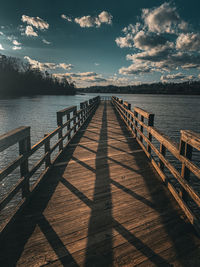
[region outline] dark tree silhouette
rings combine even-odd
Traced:
[[[189,82],[177,83],[163,83],[143,84],[139,85],[119,86],[115,86],[111,85],[105,86],[94,86],[80,89],[82,88],[77,89],[81,92],[100,93],[117,93],[138,94],[173,94],[194,95],[200,95],[200,81],[187,81]]]
[[[51,75],[47,71],[43,72],[38,69],[32,68],[29,63],[26,63],[19,59],[18,58],[10,57],[4,55],[0,55],[0,96],[11,96],[34,95],[74,95],[76,92],[74,83],[69,82],[65,79],[59,80]]]

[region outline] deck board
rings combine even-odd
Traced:
[[[1,251],[0,266],[200,266],[200,242],[198,237],[173,198],[164,186],[139,145],[127,130],[124,124],[117,115],[109,102],[101,102],[95,114],[76,136],[59,161],[54,167],[45,183],[30,202],[7,235],[4,241],[0,246]]]

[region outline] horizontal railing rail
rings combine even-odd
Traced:
[[[118,112],[125,123],[144,151],[154,167],[172,194],[184,212],[191,223],[200,235],[200,224],[199,215],[196,210],[200,208],[200,194],[192,187],[190,180],[190,172],[197,178],[200,179],[200,169],[192,160],[192,149],[200,150],[200,134],[189,131],[181,130],[180,144],[175,143],[167,136],[154,127],[154,114],[148,112],[137,107],[131,110],[131,104],[128,103],[116,97],[112,97],[112,104]],[[181,165],[181,172],[178,171],[169,160],[166,155],[167,151],[171,153]],[[166,168],[176,180],[178,186],[175,186],[169,177],[164,168]],[[152,140],[153,137],[159,144],[159,150]],[[195,205],[196,209],[189,205],[191,199]],[[159,161],[156,161],[154,155],[153,157],[152,152],[158,157]]]
[[[17,168],[20,167],[20,178],[10,191],[5,196],[0,202],[0,212],[4,209],[18,192],[22,189],[22,199],[15,211],[11,213],[0,227],[0,234],[5,229],[15,216],[24,206],[28,201],[30,197],[56,161],[78,131],[86,121],[95,111],[100,101],[100,97],[98,96],[87,101],[80,103],[80,110],[75,106],[64,109],[57,112],[57,123],[58,127],[53,131],[51,133],[45,134],[44,138],[31,147],[30,127],[20,127],[1,136],[0,137],[0,152],[1,152],[13,145],[19,143],[19,156],[7,166],[0,170],[0,182],[4,179]],[[43,146],[44,148],[44,153],[35,165],[29,170],[29,158]],[[42,170],[33,186],[30,186],[30,179],[43,164],[45,164],[44,170]],[[50,141],[58,133],[58,139],[51,147]],[[54,151],[59,147],[59,151],[52,160],[51,156]],[[67,141],[64,146],[64,141],[67,137]],[[67,131],[64,135],[64,131],[67,127]],[[66,122],[63,121],[66,116]]]

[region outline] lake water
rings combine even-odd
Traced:
[[[85,94],[87,95],[63,96],[46,96],[24,97],[12,99],[0,100],[0,135],[20,126],[31,126],[31,130],[32,144],[33,144],[42,138],[44,134],[49,132],[56,128],[56,112],[64,108],[74,105],[79,105],[79,103],[97,95],[98,94]],[[179,136],[179,131],[182,129],[189,129],[200,133],[200,96],[190,96],[168,95],[139,95],[117,94],[115,95],[131,103],[133,107],[137,106],[155,114],[155,126],[171,137],[173,139],[178,140]]]
[[[31,143],[32,145],[39,141],[45,134],[50,132],[56,128],[56,112],[64,108],[74,105],[79,105],[79,103],[101,94],[84,94],[86,95],[64,96],[44,96],[24,97],[12,99],[6,99],[0,100],[0,135],[20,126],[31,126]],[[178,142],[179,140],[181,129],[189,129],[194,131],[200,133],[200,96],[159,95],[139,95],[117,94],[115,95],[131,103],[133,107],[137,106],[155,114],[155,126],[173,140]],[[12,161],[18,154],[18,147],[14,145],[11,149],[0,153],[0,168],[5,167],[7,163]],[[16,181],[19,170],[15,170],[17,171],[12,175],[0,182],[0,200]],[[34,163],[37,159],[37,155],[33,159]]]

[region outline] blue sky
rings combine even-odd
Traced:
[[[30,63],[33,68],[37,67],[44,71],[46,70],[59,78],[65,77],[74,81],[78,87],[113,84],[120,85],[135,84],[147,82],[179,82],[189,80],[198,80],[200,71],[200,20],[199,13],[200,3],[196,0],[159,1],[145,0],[135,1],[131,0],[115,1],[99,1],[95,0],[91,1],[69,0],[48,1],[44,0],[25,1],[3,0],[1,4],[0,15],[0,53],[21,58]]]

